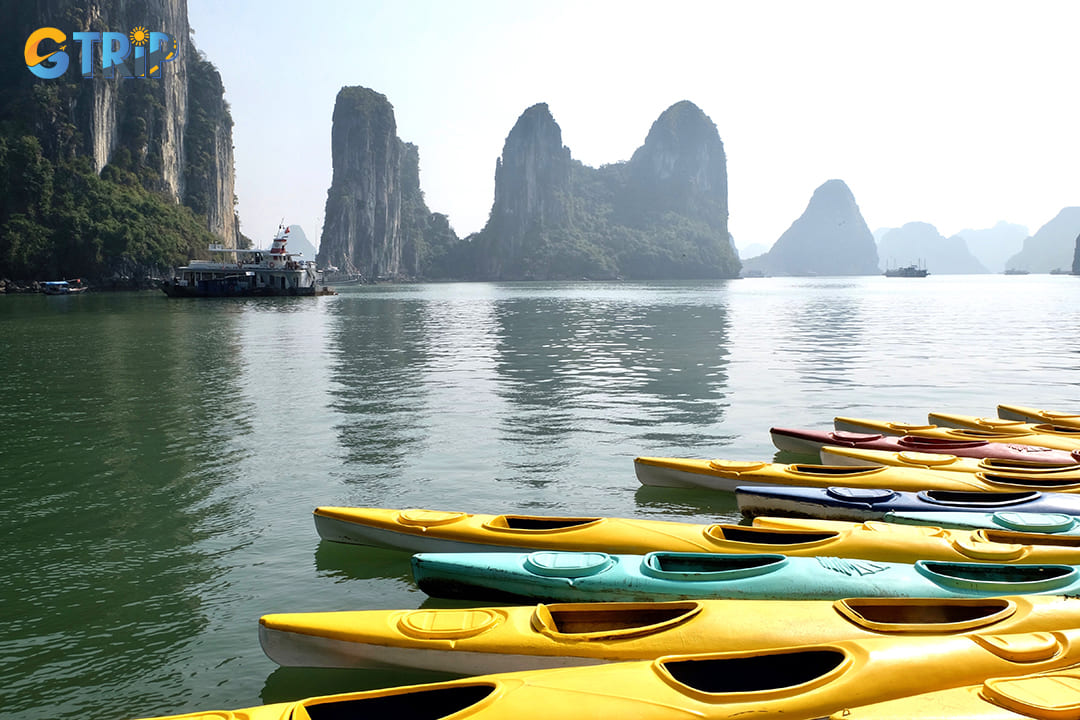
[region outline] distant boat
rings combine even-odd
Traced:
[[[162,290],[170,297],[312,296],[337,294],[323,283],[314,261],[301,260],[299,253],[290,253],[286,251],[289,229],[281,225],[270,249],[238,249],[213,244],[208,249],[214,253],[236,253],[237,261],[192,260],[188,265],[178,269],[179,275],[162,284]]]
[[[1065,275],[1072,274],[1071,270],[1060,268],[1055,268],[1050,271],[1050,275]]]
[[[44,294],[51,295],[65,295],[81,293],[86,291],[88,287],[82,283],[82,279],[75,279],[70,281],[66,280],[60,281],[47,281],[40,284],[41,289]]]
[[[1003,274],[1008,275],[1026,275],[1030,272],[1026,270],[1010,268],[1005,270]]]
[[[887,277],[925,277],[929,274],[928,270],[921,268],[916,265],[910,265],[891,269],[887,269],[883,274]]]

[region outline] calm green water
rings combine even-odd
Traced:
[[[433,606],[410,584],[406,554],[319,542],[310,516],[317,504],[362,505],[544,514],[599,514],[707,521],[738,518],[732,495],[639,488],[631,459],[640,454],[771,460],[770,425],[827,428],[836,414],[920,422],[931,409],[992,416],[999,401],[1080,410],[1080,277],[1032,276],[752,280],[703,284],[467,284],[364,288],[327,298],[196,301],[170,300],[159,293],[0,297],[0,536],[2,540],[0,679],[5,718],[122,719],[210,709],[231,709],[325,693],[436,679],[428,674],[280,669],[261,654],[256,619],[266,612]]]

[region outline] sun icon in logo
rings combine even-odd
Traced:
[[[136,46],[143,46],[148,43],[149,35],[148,31],[143,26],[136,26],[129,34],[129,38],[132,44]]]

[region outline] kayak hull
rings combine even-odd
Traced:
[[[948,415],[932,413],[930,417],[936,420],[947,419],[955,424],[963,424],[963,427],[950,427],[935,423],[920,425],[837,416],[834,420],[834,428],[838,431],[861,433],[880,433],[886,435],[913,436],[933,439],[963,441],[969,440],[1019,444],[1049,448],[1069,452],[1080,450],[1080,428],[1063,431],[1051,426],[1024,424],[988,426],[969,416]]]
[[[964,530],[993,529],[1050,534],[1073,537],[1080,536],[1080,523],[1075,516],[1055,513],[995,512],[930,512],[888,511],[883,519],[890,523]]]
[[[401,667],[468,675],[656,658],[671,652],[692,653],[755,649],[872,638],[949,634],[1037,632],[1080,626],[1080,601],[1058,596],[1017,596],[981,599],[848,599],[829,601],[721,600],[660,603],[597,603],[494,607],[461,610],[376,610],[345,612],[274,614],[261,617],[258,637],[268,657],[282,666],[353,668]]]
[[[959,436],[929,437],[921,435],[890,435],[877,430],[856,432],[811,430],[774,427],[769,431],[774,444],[780,450],[799,448],[798,453],[818,455],[824,445],[896,452],[909,451],[925,453],[951,454],[959,457],[982,458],[995,458],[1018,461],[1064,465],[1080,462],[1080,453],[1054,449],[1012,440],[994,442],[984,437],[969,437]]]
[[[1075,476],[1080,478],[1080,463],[1070,460],[1063,464],[999,458],[984,458],[960,457],[950,454],[903,451],[897,452],[825,445],[821,448],[819,455],[821,462],[827,465],[873,466],[878,465],[934,470],[938,472],[993,473],[1004,473],[1012,475],[1050,475],[1064,477]]]
[[[1034,423],[1048,423],[1056,425],[1068,426],[1080,428],[1080,414],[1075,413],[1045,410],[1032,407],[1003,404],[998,404],[997,409],[998,417],[1003,419]]]
[[[318,521],[334,520],[334,533],[323,538],[360,544],[373,543],[414,552],[490,552],[520,553],[522,547],[539,550],[642,554],[657,551],[694,552],[755,555],[763,553],[799,557],[827,556],[878,561],[910,563],[919,560],[996,562],[1001,563],[1080,563],[1080,539],[994,531],[1001,539],[980,535],[991,531],[948,531],[868,522],[816,524],[811,521],[788,522],[778,518],[757,517],[752,526],[729,524],[702,524],[622,518],[489,515],[414,509],[319,507],[314,512],[321,535],[327,527]]]
[[[830,715],[831,720],[910,720],[914,718],[932,718],[936,720],[1063,720],[1076,717],[1076,710],[1080,703],[1080,670],[1073,669],[1013,677],[994,677],[973,685],[917,694],[882,702],[844,709]]]
[[[922,453],[881,453],[883,460],[894,458],[892,463],[859,462],[818,465],[669,458],[639,457],[635,459],[635,472],[641,484],[735,492],[740,486],[765,485],[826,488],[839,486],[905,491],[938,490],[1004,492],[1032,489],[1041,489],[1060,493],[1080,491],[1080,469],[1070,463],[1069,470],[1043,472],[1010,468],[969,472],[953,472],[931,466],[927,455]],[[820,452],[843,454],[846,449],[829,447]],[[996,467],[986,461],[988,467]]]
[[[1056,513],[1080,517],[1080,494],[1031,491],[999,492],[936,490],[914,492],[889,489],[840,487],[818,488],[764,485],[760,486],[738,486],[735,494],[739,509],[746,517],[767,516],[789,516],[851,521],[882,520],[888,512],[920,512],[924,513],[961,512],[979,513],[1006,510],[1036,513]]]
[[[826,557],[808,558],[763,555],[754,557],[689,553],[652,553],[645,555],[609,555],[602,553],[536,553],[519,555],[495,553],[419,554],[412,556],[412,574],[420,589],[432,596],[478,600],[505,599],[536,602],[572,602],[609,601],[640,602],[703,598],[778,600],[835,600],[847,597],[935,598],[1043,594],[1071,594],[1077,586],[1077,568],[1066,565],[1019,565],[918,562],[914,564],[879,562]]]
[[[625,717],[640,720],[684,720],[691,717],[709,720],[734,720],[752,715],[803,720],[824,717],[850,706],[860,706],[929,691],[969,685],[990,678],[1060,670],[1080,661],[1080,639],[1075,629],[1051,632],[994,636],[883,638],[800,646],[786,646],[764,650],[670,655],[653,660],[491,675],[444,682],[324,696],[228,712],[200,712],[172,717],[229,720],[262,720],[391,717],[413,718],[467,717],[479,720],[549,720],[553,717]]]

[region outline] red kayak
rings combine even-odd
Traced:
[[[773,427],[770,431],[774,445],[780,450],[803,454],[817,454],[824,445],[897,452],[901,451],[944,454],[960,457],[997,459],[1056,464],[1067,464],[1080,462],[1080,451],[1057,450],[1027,445],[984,441],[962,441],[912,436],[899,436],[841,431],[822,431],[781,428]]]

